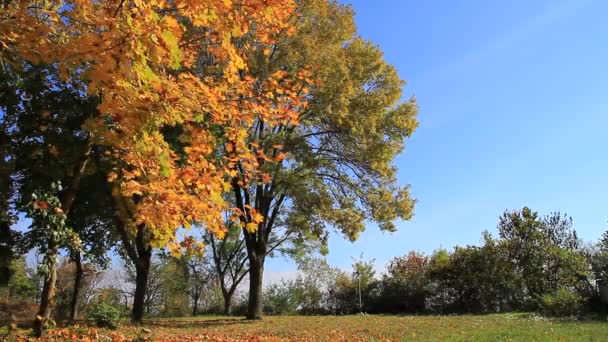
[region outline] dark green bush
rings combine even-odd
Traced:
[[[94,321],[96,326],[102,328],[106,328],[115,329],[120,319],[120,309],[102,302],[96,304],[91,307],[88,313],[88,318]]]

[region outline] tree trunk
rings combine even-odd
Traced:
[[[55,288],[57,277],[57,266],[58,246],[53,241],[49,245],[49,273],[46,278],[44,284],[38,313],[34,320],[33,328],[35,336],[41,337],[45,323],[49,320],[56,289]],[[93,144],[89,142],[79,162],[74,168],[74,175],[71,181],[70,187],[64,191],[61,201],[61,207],[66,217],[70,211],[79,189],[81,180],[87,165]]]
[[[224,302],[224,315],[228,316],[232,314],[232,309],[231,304],[233,293],[234,292],[229,291],[227,292],[223,292]]]
[[[131,322],[135,324],[140,324],[143,318],[145,310],[145,302],[147,286],[149,274],[151,257],[151,253],[147,253],[141,257],[135,264],[136,268],[136,287],[135,291],[132,311]]]
[[[74,259],[75,265],[75,277],[72,296],[70,318],[74,322],[78,317],[78,312],[80,295],[80,291],[82,283],[82,279],[84,271],[82,266],[82,262],[80,252],[77,252]]]
[[[258,320],[262,319],[263,309],[263,282],[264,260],[264,255],[255,254],[253,258],[250,258],[249,283],[249,296],[247,317],[246,318],[250,320]]]
[[[55,287],[57,279],[57,246],[51,246],[50,258],[48,274],[45,279],[41,296],[39,310],[35,318],[33,328],[33,332],[36,337],[41,337],[46,323],[50,319],[55,293]]]
[[[197,295],[194,299],[193,297],[193,303],[192,316],[194,317],[198,315],[198,308],[199,298]]]
[[[11,223],[2,216],[8,214],[8,210],[0,209],[4,211],[4,213],[0,213],[0,282],[0,287],[8,286],[10,280],[12,276],[11,263],[14,257],[13,249],[14,245],[14,241],[13,234],[11,230]]]

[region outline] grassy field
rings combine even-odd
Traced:
[[[128,340],[151,341],[608,341],[608,322],[593,321],[553,320],[545,319],[523,314],[502,314],[481,316],[378,316],[288,316],[266,317],[261,321],[251,322],[232,317],[209,317],[148,320],[143,327],[123,326],[113,332],[104,330],[92,331],[83,340],[123,341]],[[48,339],[58,341],[76,340],[76,334],[86,332],[83,328],[73,328],[69,330],[61,330]],[[24,338],[26,331],[21,331],[3,337],[9,341]]]

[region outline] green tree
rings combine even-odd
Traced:
[[[26,300],[34,302],[37,300],[40,292],[39,286],[39,277],[36,271],[28,267],[24,257],[20,257],[12,261],[10,267],[13,275],[8,284],[8,296],[9,300]]]
[[[608,285],[608,231],[605,231],[599,241],[596,244],[595,249],[590,256],[593,274],[596,281],[604,285]]]
[[[90,161],[94,148],[90,141],[90,136],[82,127],[86,120],[97,115],[98,98],[86,95],[86,85],[77,81],[66,82],[61,79],[58,69],[52,65],[31,65],[24,62],[21,69],[4,68],[3,93],[7,95],[0,105],[5,115],[11,122],[10,136],[15,162],[10,174],[15,183],[11,198],[16,209],[23,212],[29,204],[31,193],[38,191],[51,191],[51,184],[62,183],[64,188],[56,193],[62,204],[61,209],[67,216],[66,226],[77,235],[81,243],[64,245],[76,266],[77,272],[73,286],[71,304],[71,319],[77,318],[79,294],[83,272],[82,262],[92,262],[102,267],[106,264],[106,253],[116,241],[112,236],[112,212],[101,186],[104,176],[99,174]],[[39,240],[47,236],[32,229],[22,240],[26,250],[45,242]],[[44,296],[49,296],[45,290]]]
[[[516,291],[521,294],[521,305],[525,308],[533,309],[537,308],[541,296],[558,290],[563,287],[573,289],[580,287],[581,280],[586,277],[587,269],[585,258],[579,249],[580,244],[572,227],[572,220],[565,215],[554,213],[542,218],[535,212],[525,207],[518,211],[506,211],[499,220],[498,229],[505,248],[507,260],[512,263],[515,275],[514,280]]]
[[[330,292],[330,311],[336,314],[350,314],[361,313],[375,310],[376,302],[378,298],[380,289],[380,285],[375,275],[373,260],[364,260],[361,255],[359,258],[354,260],[351,274],[339,274]]]
[[[310,256],[298,258],[298,269],[299,273],[295,281],[295,284],[299,290],[298,293],[298,312],[304,314],[314,314],[327,313],[329,310],[330,292],[336,283],[338,278],[344,276],[344,272],[329,265],[325,259]]]

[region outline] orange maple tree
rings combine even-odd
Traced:
[[[175,232],[180,227],[188,227],[195,221],[222,238],[225,230],[221,212],[227,207],[222,195],[231,188],[225,181],[238,162],[244,182],[269,177],[258,170],[259,159],[280,160],[282,155],[264,156],[247,140],[249,128],[260,118],[269,125],[295,124],[298,109],[307,104],[295,89],[307,81],[306,71],[299,73],[298,79],[288,79],[288,73],[277,72],[262,79],[247,76],[251,48],[243,37],[255,36],[257,42],[272,43],[276,35],[292,32],[296,5],[295,0],[98,0],[4,1],[0,21],[0,62],[19,68],[22,62],[56,64],[65,80],[77,80],[86,83],[88,93],[99,97],[98,114],[85,124],[92,145],[103,146],[107,154],[116,161],[108,176],[124,228],[133,234],[144,226],[149,234],[149,244],[157,246],[169,245],[174,250],[179,248]],[[162,129],[169,126],[182,128],[183,153],[177,153],[164,138]],[[252,210],[249,214],[253,222],[263,219]]]

